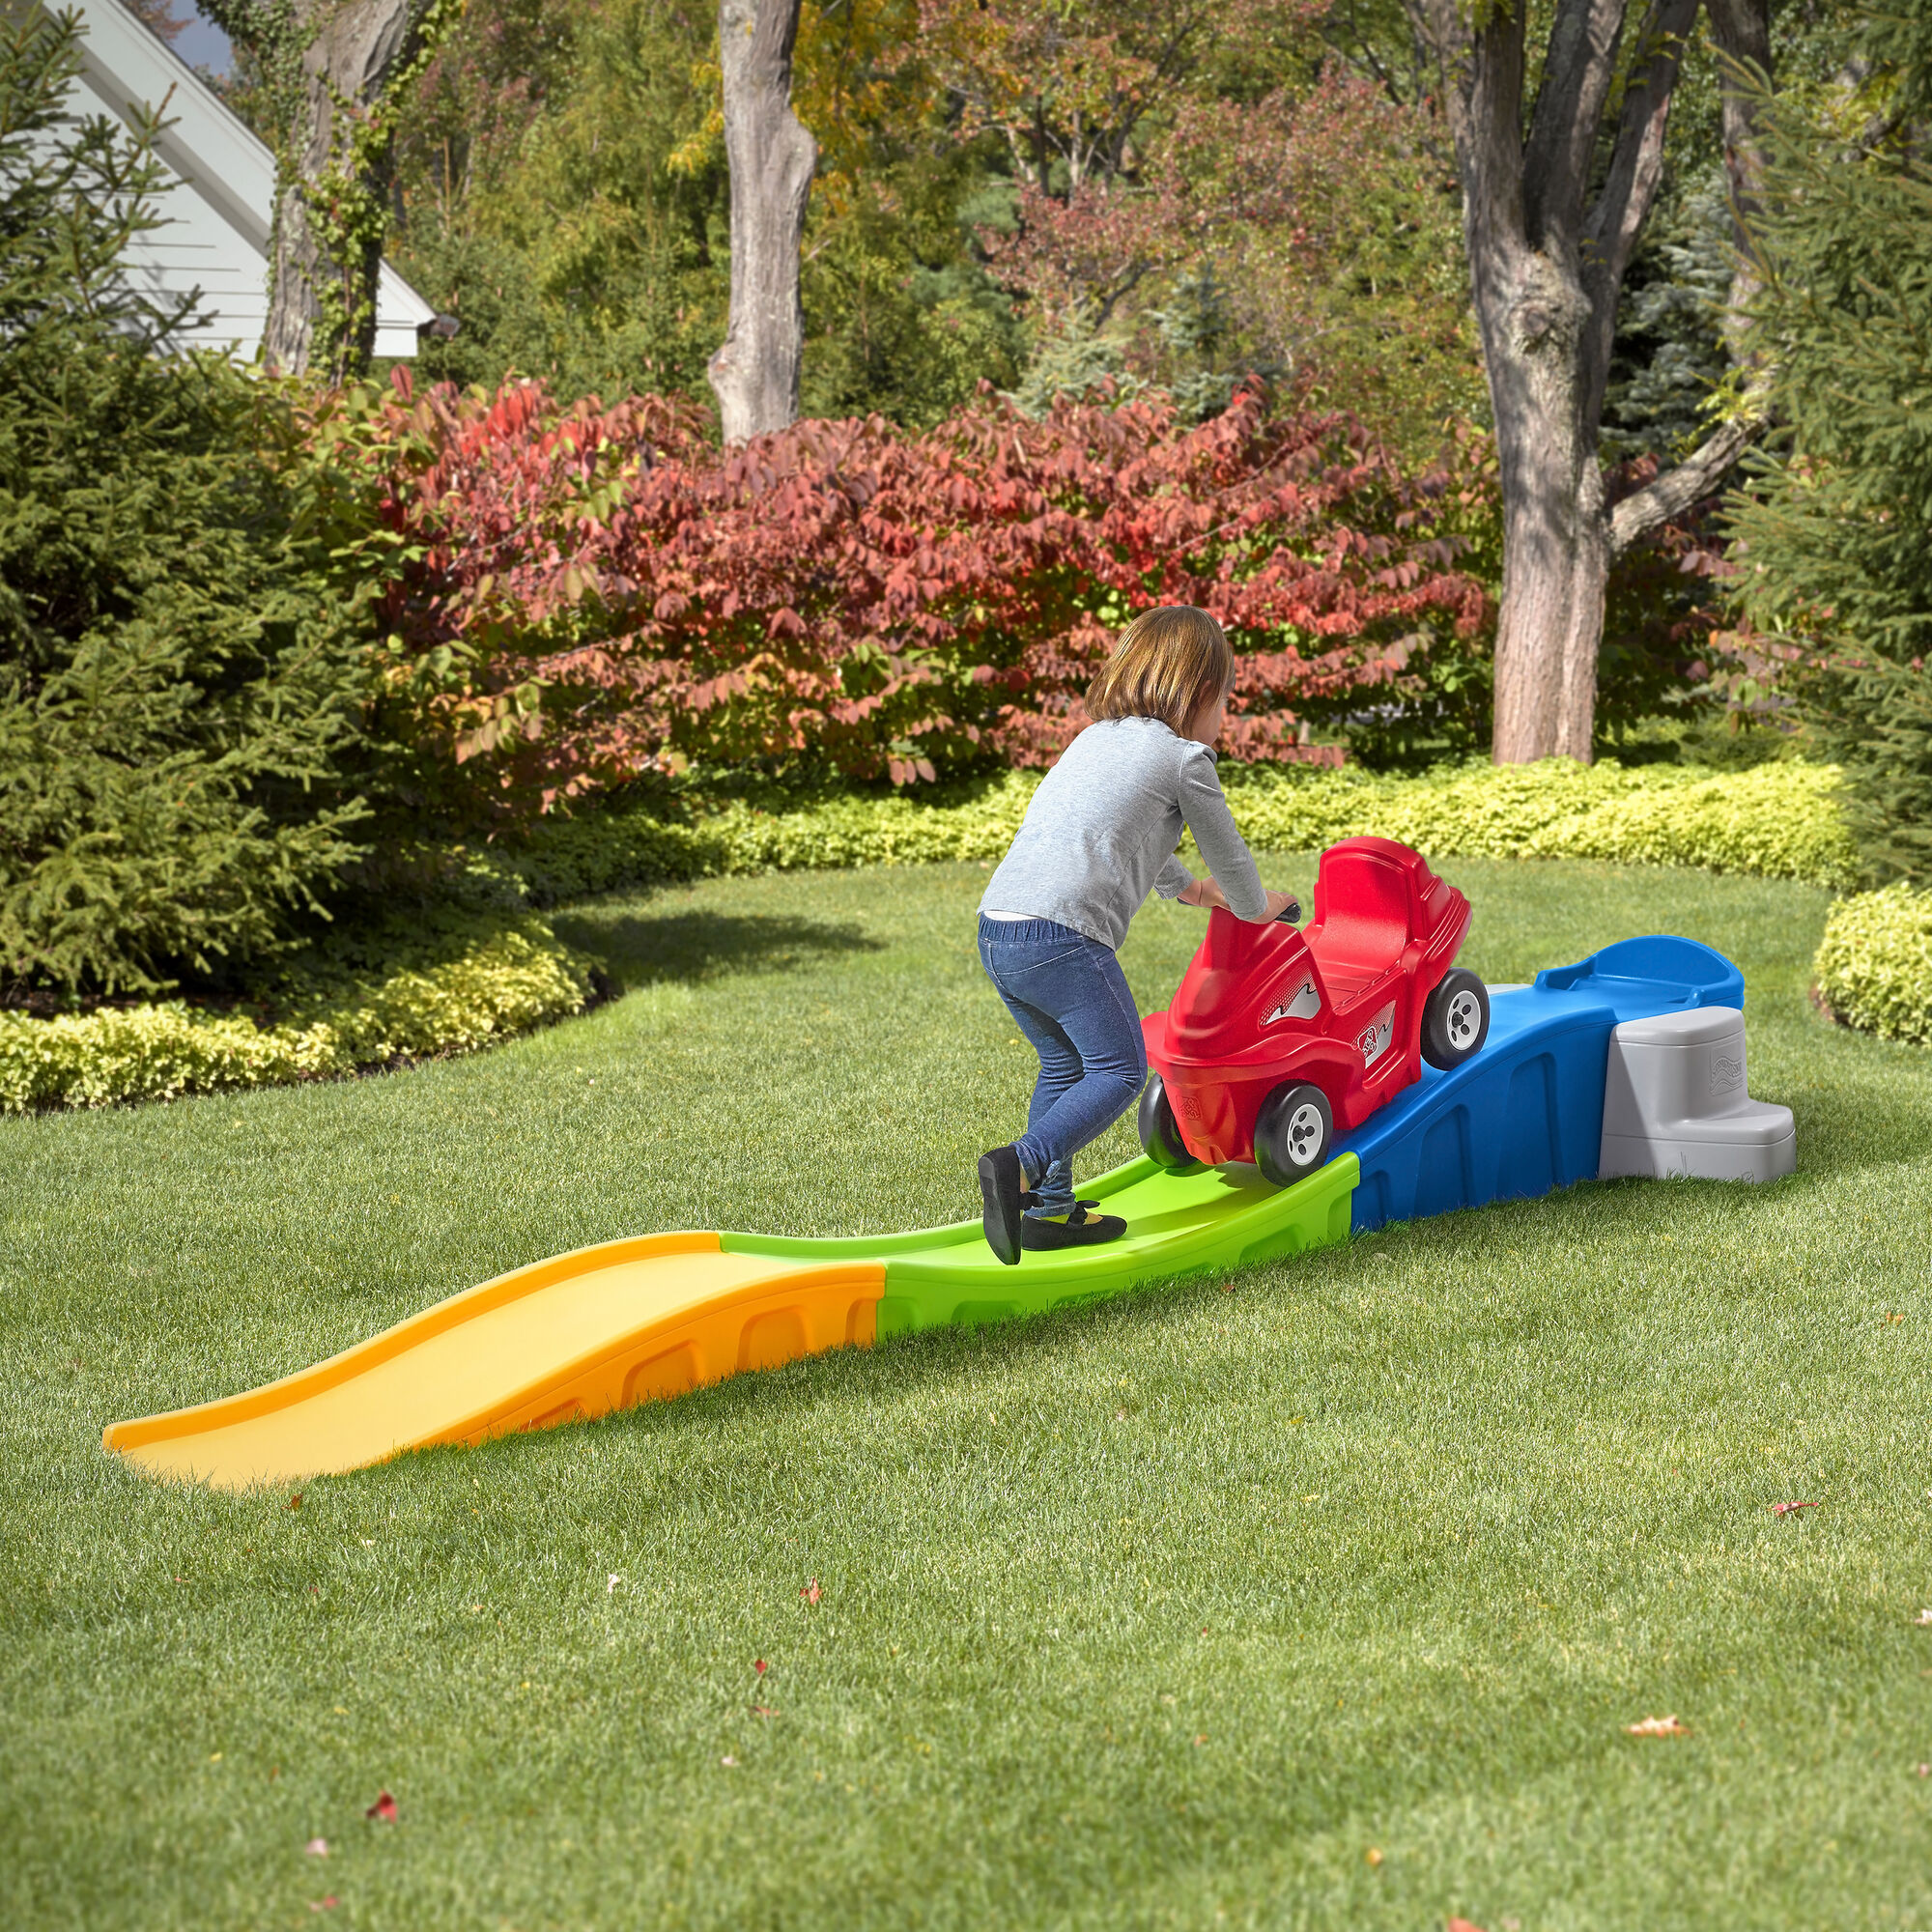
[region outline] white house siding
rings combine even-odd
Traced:
[[[225,349],[240,359],[252,360],[259,351],[267,320],[268,243],[273,206],[274,163],[268,149],[175,53],[113,0],[72,0],[85,22],[84,70],[74,85],[71,107],[76,116],[113,115],[128,123],[132,102],[160,107],[171,124],[159,139],[156,153],[175,180],[154,204],[165,224],[137,239],[128,252],[129,270],[160,299],[179,299],[199,287],[204,319],[198,328],[183,331],[184,342]],[[384,356],[413,356],[419,327],[433,319],[433,308],[384,262],[378,287],[376,354]]]

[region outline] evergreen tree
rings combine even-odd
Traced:
[[[1757,321],[1777,371],[1777,396],[1785,430],[1730,507],[1747,616],[1761,629],[1803,642],[1806,656],[1792,684],[1820,750],[1844,765],[1861,847],[1877,873],[1932,878],[1932,170],[1926,165],[1924,115],[1932,99],[1932,4],[1912,0],[1904,16],[1873,16],[1865,32],[1866,86],[1822,128],[1782,107],[1772,114],[1767,245],[1773,272]]]
[[[277,430],[275,395],[213,355],[172,353],[169,344],[195,305],[157,306],[122,270],[127,244],[158,222],[153,198],[166,179],[152,152],[158,122],[74,121],[64,104],[80,61],[77,15],[0,24],[0,995],[38,986],[147,992],[272,948],[355,852],[345,837],[361,807],[343,796],[335,762],[355,734],[361,675],[352,611],[328,591],[320,549],[298,538],[295,492],[264,451]]]

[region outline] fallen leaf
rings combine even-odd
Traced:
[[[1383,1854],[1378,1848],[1372,1846],[1365,1850],[1365,1861],[1372,1867],[1378,1867],[1383,1861]]]
[[[618,1573],[609,1573],[607,1577],[607,1595],[613,1593],[621,1578]]]
[[[1193,1742],[1194,1746],[1198,1747],[1206,1745],[1208,1741],[1206,1734],[1199,1734],[1194,1737]]]
[[[735,1768],[738,1762],[735,1756],[727,1754],[721,1757],[721,1765],[729,1768]]]
[[[1458,1917],[1451,1917],[1447,1921],[1446,1932],[1482,1932],[1482,1928],[1475,1925],[1470,1921]]]
[[[211,1754],[210,1763],[218,1763],[222,1761],[223,1754],[220,1750]]]
[[[815,1605],[821,1601],[822,1593],[818,1580],[814,1577],[799,1593],[802,1599],[810,1605]]]
[[[330,1894],[318,1901],[310,1901],[308,1909],[312,1912],[320,1912],[334,1908],[337,1903],[336,1895]]]
[[[1647,1717],[1625,1727],[1630,1735],[1644,1737],[1675,1737],[1689,1734],[1690,1727],[1682,1723],[1675,1714],[1662,1717]]]
[[[759,1705],[754,1705],[751,1707],[753,1714],[768,1719],[772,1718],[777,1715],[776,1711],[770,1707]]]
[[[1816,1501],[1793,1501],[1777,1502],[1771,1506],[1771,1513],[1779,1518],[1804,1509],[1820,1507]]]
[[[1919,1763],[1916,1768],[1918,1776],[1924,1777],[1932,1776],[1932,1763]]]
[[[1919,1626],[1932,1627],[1932,1608],[1926,1608],[1921,1610],[1916,1622]]]
[[[297,1492],[290,1496],[287,1506],[289,1510],[297,1510],[300,1508],[303,1498],[303,1492]]]
[[[305,1854],[313,1857],[324,1858],[328,1856],[329,1848],[326,1838],[316,1837],[309,1840],[304,1847]]]
[[[365,1818],[382,1822],[396,1822],[398,1815],[396,1802],[388,1791],[383,1789],[375,1803],[365,1811]]]
[[[347,1707],[339,1705],[332,1707],[333,1714],[338,1715],[348,1715]]]
[[[754,1670],[760,1678],[765,1674],[768,1668],[766,1661],[757,1658],[753,1662]]]

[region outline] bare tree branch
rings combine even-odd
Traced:
[[[1623,102],[1619,128],[1605,181],[1584,225],[1590,274],[1612,287],[1619,284],[1661,181],[1663,141],[1686,38],[1694,24],[1700,0],[1657,0],[1644,20],[1639,55],[1643,67],[1631,75]]]
[[[1611,554],[1620,554],[1645,533],[1684,512],[1715,491],[1727,471],[1762,429],[1764,418],[1756,413],[1729,420],[1682,463],[1643,489],[1619,501],[1609,514]]]
[[[1639,52],[1641,70],[1632,72],[1623,102],[1619,128],[1605,181],[1584,225],[1583,276],[1592,300],[1592,334],[1585,376],[1591,409],[1600,412],[1615,331],[1618,296],[1635,242],[1661,185],[1665,136],[1686,38],[1694,24],[1700,0],[1656,0],[1644,22]]]
[[[1588,5],[1559,8],[1552,28],[1522,162],[1528,205],[1527,227],[1533,245],[1544,245],[1548,235],[1572,233],[1582,212],[1600,119],[1612,82],[1628,0],[1590,0]]]
[[[1771,57],[1768,18],[1763,9],[1745,0],[1710,0],[1710,19],[1719,49],[1724,156],[1738,254],[1724,328],[1734,359],[1751,361],[1746,310],[1764,281],[1753,230],[1760,204],[1764,159],[1757,128],[1759,112],[1770,88]]]

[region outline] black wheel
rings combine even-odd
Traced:
[[[1487,988],[1475,973],[1452,967],[1430,996],[1424,1008],[1421,1049],[1427,1063],[1445,1071],[1458,1065],[1475,1054],[1485,1042],[1490,1025],[1490,1003]]]
[[[1186,1148],[1159,1074],[1151,1074],[1140,1098],[1137,1119],[1139,1136],[1145,1151],[1157,1165],[1171,1172],[1185,1173],[1198,1169],[1202,1164]]]
[[[1314,1173],[1326,1162],[1333,1137],[1332,1114],[1328,1100],[1320,1088],[1308,1083],[1293,1083],[1274,1090],[1264,1101],[1257,1118],[1254,1140],[1256,1163],[1264,1177],[1276,1186],[1286,1186]]]

